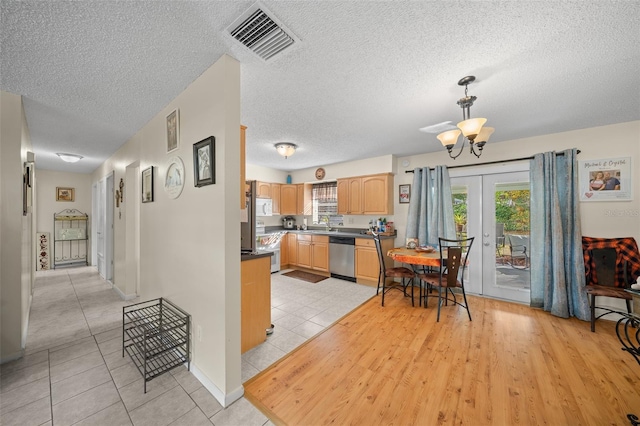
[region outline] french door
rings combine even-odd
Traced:
[[[530,192],[529,171],[516,171],[469,176],[455,177],[451,179],[454,202],[454,209],[459,236],[475,236],[470,257],[470,263],[465,283],[467,291],[488,296],[527,304],[530,300],[529,196]]]

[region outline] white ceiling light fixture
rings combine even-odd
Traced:
[[[283,142],[275,144],[276,149],[279,154],[285,157],[285,159],[294,154],[297,148],[297,145],[287,142]]]
[[[463,109],[463,120],[457,124],[458,129],[445,131],[439,134],[437,137],[446,149],[453,160],[459,157],[464,149],[466,141],[469,140],[470,152],[478,158],[480,157],[484,146],[495,129],[490,127],[483,127],[487,120],[486,118],[470,118],[470,109],[477,97],[468,95],[468,85],[475,80],[475,76],[466,76],[459,80],[458,85],[465,86],[465,96],[456,102]],[[452,151],[456,143],[461,132],[463,136],[462,144],[458,153],[453,156]],[[477,152],[475,147],[478,148]]]
[[[77,162],[83,158],[83,156],[74,154],[64,153],[56,153],[62,160],[66,162],[73,163]]]

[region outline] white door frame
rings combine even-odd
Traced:
[[[468,235],[476,236],[471,251],[467,278],[465,280],[465,290],[470,293],[477,294],[483,294],[483,280],[487,278],[484,272],[483,262],[473,261],[475,259],[483,259],[483,241],[488,238],[495,240],[495,217],[493,221],[493,230],[483,228],[483,214],[484,208],[480,208],[480,211],[467,212],[467,229]],[[483,189],[481,176],[487,175],[526,171],[529,171],[529,161],[521,161],[501,164],[453,169],[449,171],[452,186],[456,185],[466,185],[468,189],[467,205],[482,206]],[[488,233],[490,237],[482,237]],[[494,256],[491,261],[495,262]]]

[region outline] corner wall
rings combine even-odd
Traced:
[[[192,315],[192,369],[222,405],[226,406],[242,395],[240,360],[240,225],[239,218],[240,190],[238,178],[240,171],[240,65],[234,58],[224,55],[143,127],[139,132],[92,174],[93,183],[114,171],[116,187],[121,178],[125,180],[125,203],[115,210],[114,241],[114,283],[124,294],[128,294],[128,283],[136,280],[126,274],[139,270],[141,301],[164,296]],[[193,144],[213,135],[215,139],[215,184],[198,188],[194,187],[193,158]],[[127,194],[140,194],[142,190],[127,178],[127,169],[129,165],[144,169],[154,165],[154,202],[141,204],[139,195],[134,198],[139,205],[139,224],[126,223],[137,216],[126,212],[133,207]],[[169,160],[176,155],[183,160],[185,172],[185,187],[178,198],[170,199],[163,188]],[[175,109],[179,109],[179,148],[167,154],[166,137],[166,118]],[[136,254],[126,252],[137,245],[129,240],[135,237],[135,232],[139,233],[139,265],[135,265]]]
[[[33,212],[23,216],[22,207],[23,164],[27,159],[27,152],[31,150],[31,143],[20,96],[0,91],[0,271],[0,363],[19,358],[22,354],[26,342],[29,308],[33,283]]]

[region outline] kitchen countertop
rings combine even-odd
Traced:
[[[265,257],[270,257],[274,255],[274,253],[270,251],[258,251],[251,254],[241,254],[241,261],[251,260],[260,258]]]
[[[320,235],[333,236],[347,237],[371,239],[374,237],[370,234],[366,234],[366,230],[352,229],[341,229],[329,231],[321,229],[311,229],[305,230],[289,229],[285,229],[281,227],[267,227],[266,234],[280,232],[288,232],[296,234]],[[397,235],[381,235],[380,239],[395,239]]]

